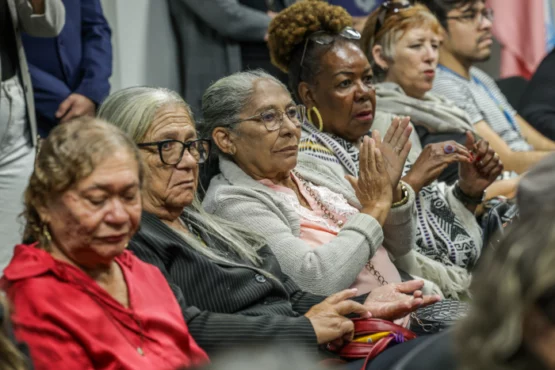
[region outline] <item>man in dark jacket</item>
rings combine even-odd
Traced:
[[[56,37],[45,39],[24,35],[23,40],[33,84],[37,119],[39,134],[43,137],[47,136],[50,130],[59,123],[81,116],[94,116],[97,107],[109,93],[110,88],[109,79],[112,73],[112,57],[111,30],[103,14],[100,0],[62,0],[65,6],[67,16],[66,23],[61,33]]]

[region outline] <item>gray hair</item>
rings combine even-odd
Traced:
[[[210,86],[203,95],[202,104],[202,109],[204,120],[200,128],[201,137],[211,137],[213,130],[219,127],[233,126],[233,123],[239,120],[239,115],[252,101],[254,90],[254,84],[260,80],[269,80],[274,82],[282,87],[288,92],[287,88],[283,83],[273,76],[262,70],[255,70],[251,71],[238,72],[226,77],[220,79]]]
[[[101,106],[98,115],[103,119],[118,127],[128,134],[137,143],[144,139],[146,133],[160,108],[169,105],[176,104],[186,108],[192,119],[192,114],[188,105],[177,93],[168,89],[148,87],[130,87],[110,95]],[[227,243],[228,247],[241,258],[259,266],[262,261],[256,251],[265,244],[265,240],[260,236],[244,229],[238,224],[207,213],[203,208],[196,194],[193,203],[184,209],[184,213],[187,217],[188,221],[193,224],[203,232],[209,235],[215,235],[217,239]],[[211,248],[207,247],[193,235],[177,231],[189,246],[199,253],[213,260],[226,263],[237,264],[233,260]]]
[[[457,324],[455,333],[456,345],[462,369],[496,370],[539,369],[543,368],[538,359],[525,345],[523,322],[532,308],[536,307],[540,298],[555,287],[555,237],[554,212],[537,212],[534,217],[529,217],[511,226],[509,232],[497,248],[490,248],[482,258],[473,279],[471,290],[473,298],[468,316]]]
[[[193,118],[192,112],[189,106],[181,97],[177,92],[164,88],[158,88],[138,86],[120,90],[110,95],[101,105],[98,112],[98,117],[106,120],[121,128],[124,131],[137,143],[144,139],[146,133],[159,109],[169,105],[177,105],[186,109],[190,117]]]

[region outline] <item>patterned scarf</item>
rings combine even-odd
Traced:
[[[416,249],[419,253],[448,266],[457,266],[468,269],[474,265],[480,255],[481,249],[465,229],[463,225],[451,209],[437,181],[421,189],[416,198],[417,222]],[[303,132],[299,148],[300,152],[311,155],[323,160],[341,165],[346,172],[354,176],[358,176],[359,168],[359,149],[353,143],[329,133],[321,132],[310,123],[306,122],[302,125]],[[407,161],[403,173],[405,174],[411,169],[412,165]]]

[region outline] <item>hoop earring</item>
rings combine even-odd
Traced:
[[[309,122],[315,126],[315,125],[312,121],[311,116],[311,112],[314,112],[316,116],[318,119],[318,125],[319,131],[323,132],[323,121],[320,113],[317,107],[313,106],[315,107],[311,107],[308,111],[307,118]]]

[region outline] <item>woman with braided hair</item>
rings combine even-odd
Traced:
[[[297,4],[281,12],[272,22],[269,29],[269,46],[273,63],[289,75],[289,86],[298,101],[307,107],[307,119],[302,126],[303,135],[300,144],[300,151],[325,162],[343,175],[358,176],[360,144],[373,126],[376,115],[376,98],[371,65],[359,45],[361,35],[351,28],[351,18],[344,9],[316,0],[309,0]],[[424,191],[413,187],[409,177],[401,177],[401,173],[410,169],[410,164],[400,169],[395,167],[395,158],[403,150],[396,144],[383,146],[382,153],[393,183],[401,185],[393,191],[398,193],[403,187],[416,190],[417,229],[412,237],[412,246],[416,251],[396,259],[396,265],[410,273],[430,280],[439,285],[444,294],[451,297],[456,297],[465,292],[469,282],[468,269],[474,265],[481,252],[481,233],[473,213],[477,204],[460,201],[450,192],[443,194],[436,183]],[[466,147],[455,142],[442,143],[446,150],[441,155],[451,161],[461,162],[461,175],[468,179],[479,179],[478,184],[488,184],[495,179],[501,168],[496,158],[488,155],[491,151],[487,143],[482,141]],[[384,136],[384,143],[392,139],[389,132],[403,131],[411,135],[408,117],[395,117],[385,126],[388,132]],[[486,159],[480,165],[471,159],[474,154]],[[424,156],[415,162],[430,162],[429,158]],[[373,130],[372,137],[379,138],[377,130]],[[435,197],[428,196],[431,191]]]

